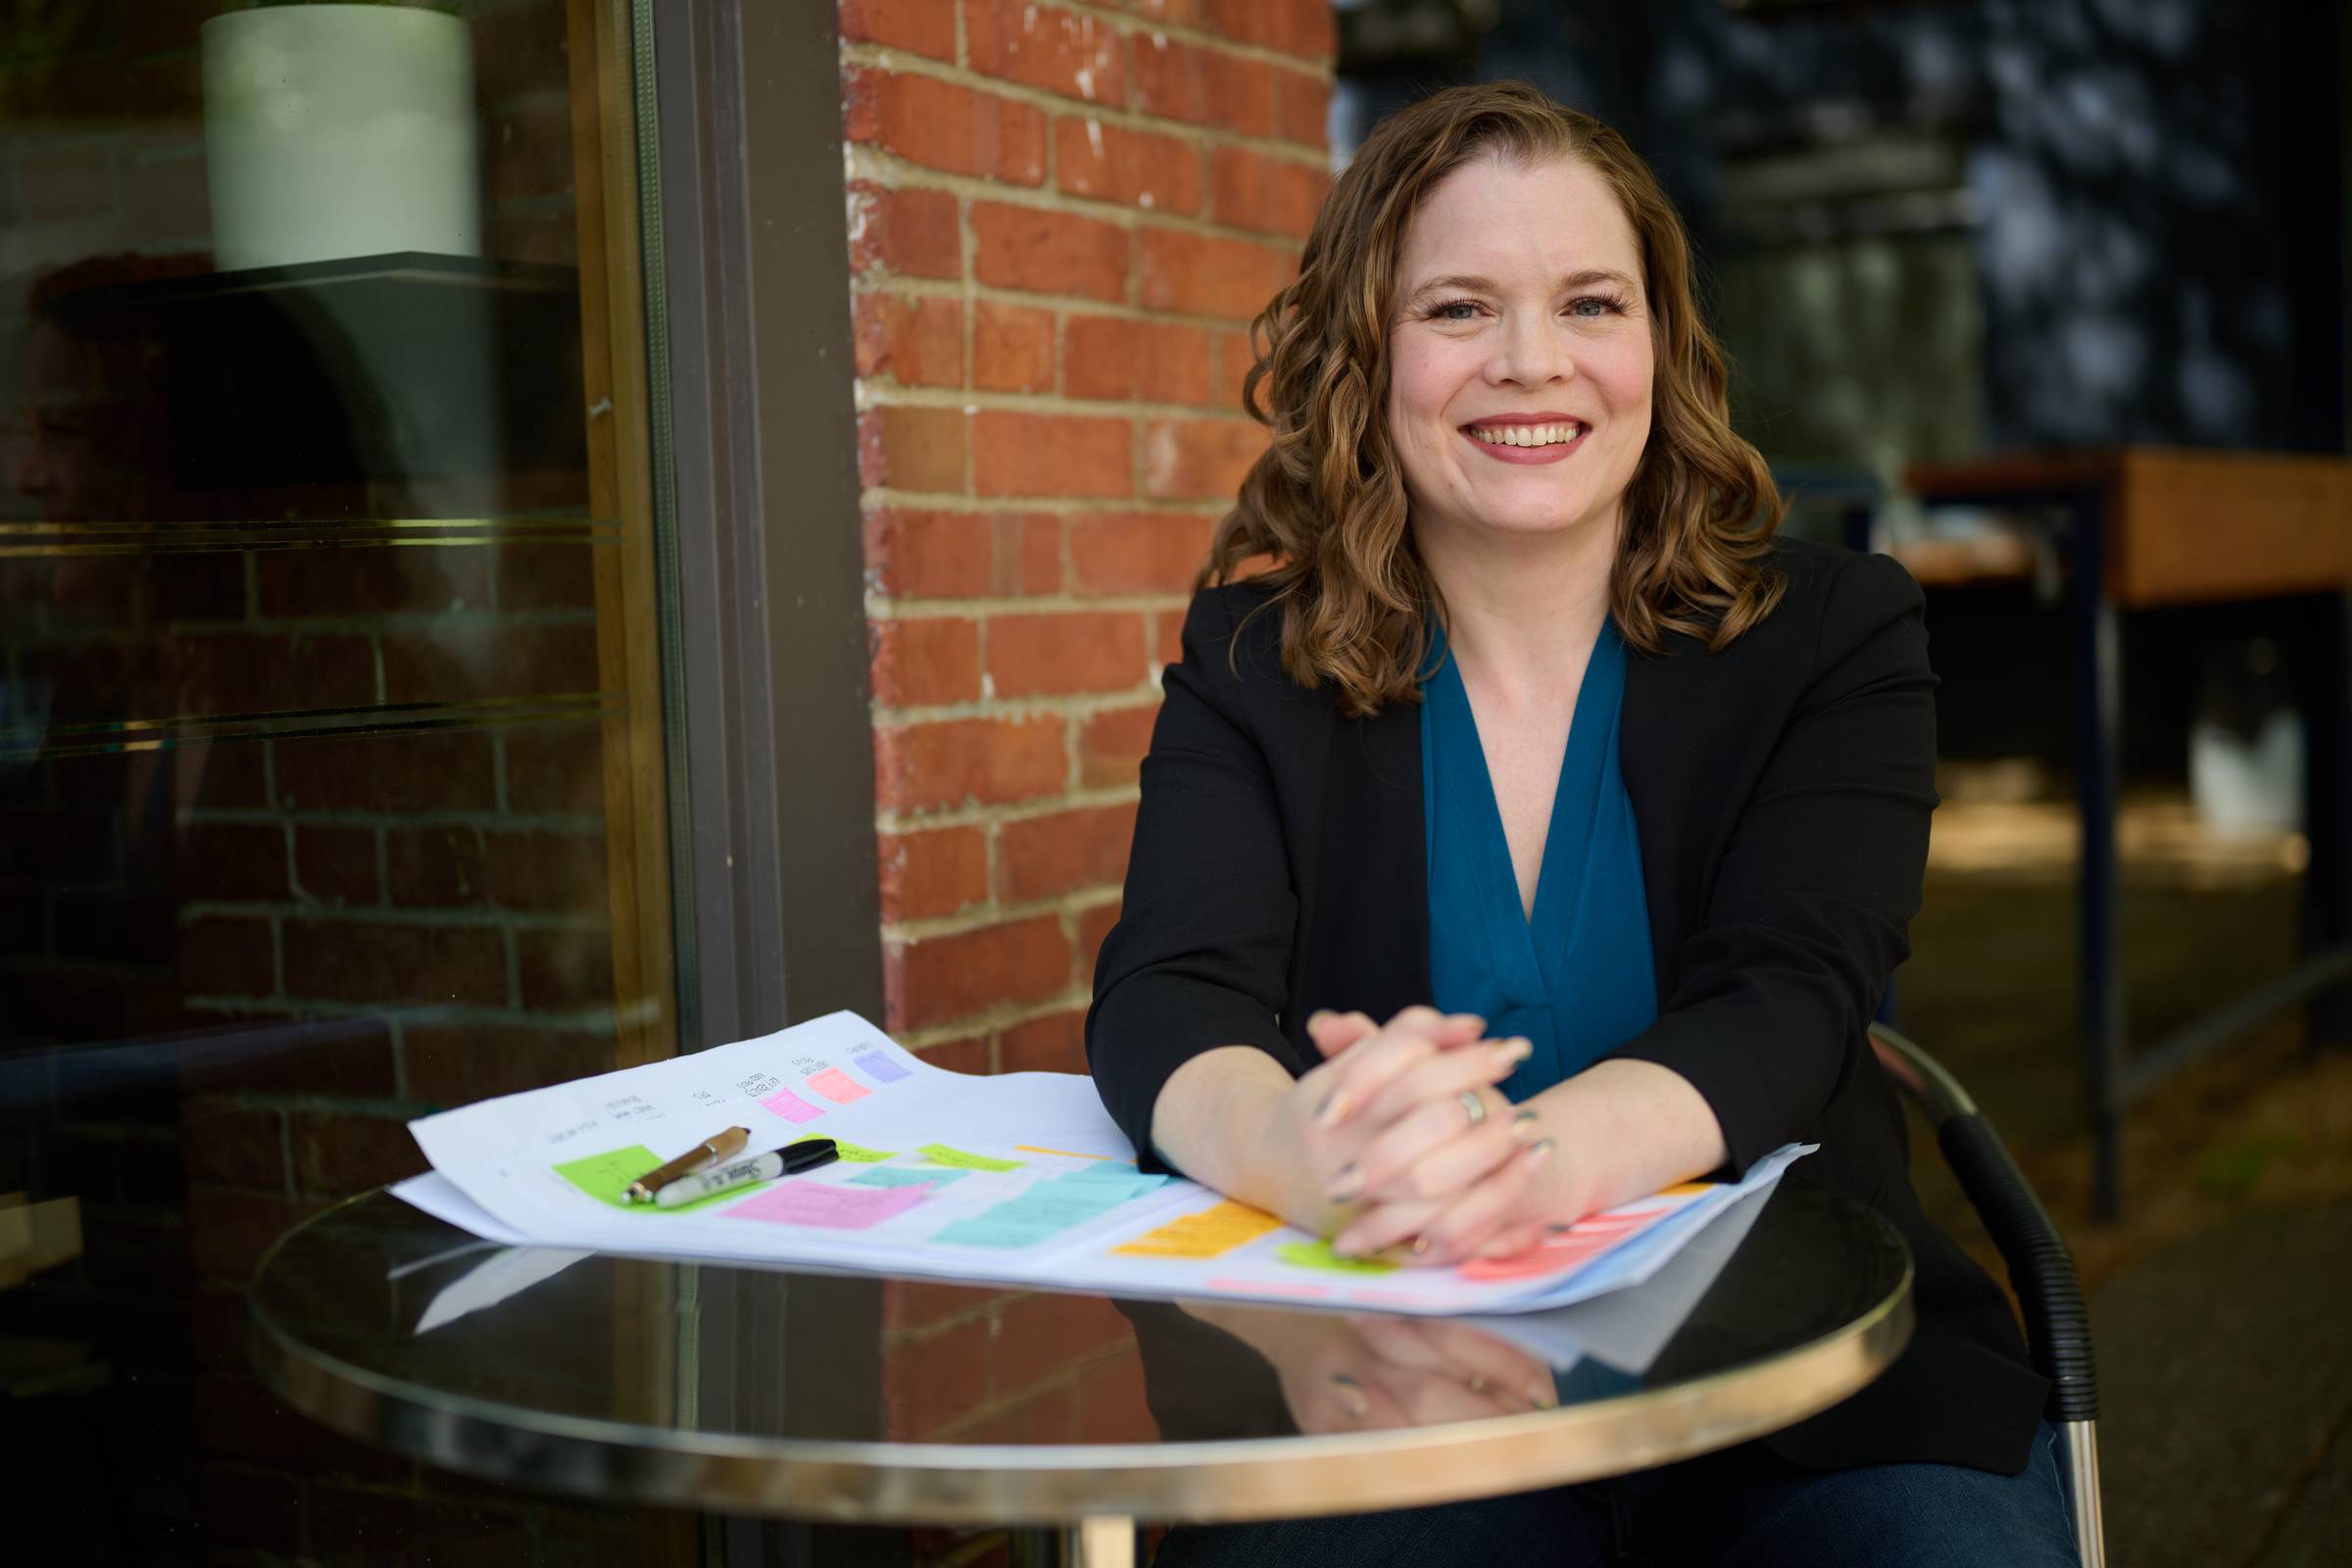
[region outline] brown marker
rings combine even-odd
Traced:
[[[666,1184],[736,1155],[746,1147],[751,1132],[746,1127],[732,1127],[705,1141],[683,1154],[647,1173],[625,1188],[621,1197],[628,1202],[651,1202],[658,1190]]]

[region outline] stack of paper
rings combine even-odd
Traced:
[[[1726,1206],[1768,1186],[1806,1149],[1792,1146],[1764,1160],[1739,1185],[1693,1184],[1590,1217],[1521,1256],[1439,1269],[1339,1259],[1323,1241],[1187,1180],[1142,1173],[1087,1078],[1043,1072],[978,1077],[940,1070],[906,1052],[857,1015],[841,1012],[763,1038],[471,1105],[410,1124],[434,1170],[392,1189],[417,1207],[495,1242],[623,1252],[804,1264],[1156,1296],[1225,1296],[1432,1313],[1530,1311],[1587,1298],[1647,1278]],[[665,1209],[622,1201],[624,1186],[684,1150],[735,1124],[752,1128],[751,1152],[820,1135],[839,1145],[839,1162]]]

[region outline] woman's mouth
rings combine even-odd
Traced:
[[[1592,427],[1578,419],[1536,423],[1470,424],[1462,427],[1464,433],[1484,454],[1501,461],[1520,464],[1558,462],[1573,453]]]

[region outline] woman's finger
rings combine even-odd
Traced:
[[[1463,1110],[1458,1096],[1467,1091],[1485,1091],[1508,1078],[1533,1052],[1532,1044],[1520,1037],[1470,1049],[1441,1051],[1429,1054],[1395,1077],[1357,1112],[1357,1121],[1376,1126],[1396,1120],[1424,1104],[1446,1102]],[[1484,1095],[1491,1106],[1507,1106],[1507,1101],[1496,1095]],[[1461,1119],[1465,1128],[1475,1124],[1464,1111]]]
[[[1413,1261],[1431,1265],[1450,1265],[1475,1254],[1486,1243],[1521,1222],[1513,1211],[1553,1151],[1553,1141],[1547,1137],[1526,1147],[1418,1231],[1413,1248]]]
[[[1375,1036],[1323,1065],[1337,1069],[1333,1085],[1314,1107],[1314,1125],[1328,1132],[1348,1123],[1398,1075],[1446,1048],[1441,1043],[1469,1030],[1473,1039],[1485,1024],[1471,1015],[1445,1016],[1428,1007],[1407,1007]]]
[[[1378,1033],[1378,1025],[1369,1015],[1359,1011],[1338,1012],[1319,1010],[1308,1018],[1306,1025],[1307,1034],[1321,1054],[1328,1060]]]
[[[1496,1092],[1477,1092],[1482,1113],[1474,1123],[1461,1100],[1453,1095],[1435,1101],[1390,1124],[1360,1150],[1355,1159],[1337,1166],[1332,1172],[1330,1194],[1335,1201],[1382,1200],[1449,1201],[1507,1159],[1518,1146],[1533,1141],[1534,1113],[1513,1108]]]

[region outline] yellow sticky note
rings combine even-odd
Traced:
[[[1282,1226],[1282,1221],[1270,1213],[1228,1199],[1208,1209],[1183,1216],[1112,1250],[1118,1255],[1199,1258],[1216,1257]]]
[[[990,1157],[934,1143],[920,1146],[917,1152],[933,1163],[956,1168],[1000,1172],[1009,1171],[1021,1168],[1022,1162]]]
[[[838,1159],[845,1162],[879,1163],[897,1157],[894,1152],[881,1151],[835,1139]],[[812,1135],[800,1139],[794,1140],[795,1144],[809,1142],[818,1135]]]
[[[1681,1184],[1662,1190],[1658,1196],[1667,1197],[1694,1196],[1711,1190],[1718,1184],[1700,1181],[1693,1181]]]

